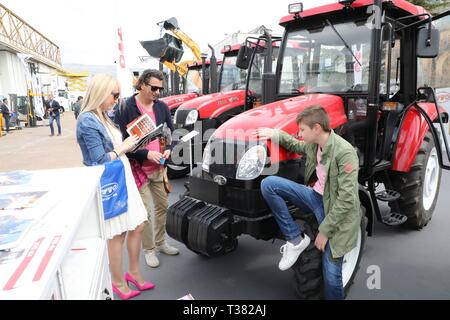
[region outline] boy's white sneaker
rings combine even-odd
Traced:
[[[298,245],[294,246],[292,243],[288,242],[280,248],[280,253],[282,253],[282,258],[279,263],[279,269],[284,271],[292,267],[295,263],[300,255],[309,245],[311,240],[305,233],[304,238]]]

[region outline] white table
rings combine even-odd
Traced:
[[[104,224],[100,188],[100,179],[104,166],[82,168],[33,171],[33,178],[30,184],[37,187],[49,190],[48,196],[55,197],[56,201],[50,205],[48,211],[43,207],[43,216],[35,222],[18,246],[11,251],[12,256],[17,252],[20,256],[0,264],[0,299],[25,299],[29,300],[46,299],[78,299],[82,300],[105,299],[112,299],[113,295],[108,264],[107,243],[104,234]],[[5,192],[11,187],[0,187],[0,193]]]

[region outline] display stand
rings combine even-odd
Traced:
[[[51,197],[57,197],[55,202],[51,207],[39,206],[36,210],[43,209],[42,216],[37,221],[33,222],[33,226],[26,234],[17,247],[7,251],[0,251],[0,299],[28,299],[32,300],[43,299],[78,299],[82,300],[113,299],[111,280],[108,264],[107,240],[105,238],[103,212],[100,187],[100,180],[104,166],[80,168],[38,171],[32,172],[32,179],[29,184],[35,187],[48,190]],[[0,187],[0,193],[5,192],[11,187]]]

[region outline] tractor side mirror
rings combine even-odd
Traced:
[[[252,49],[246,46],[242,46],[239,50],[236,63],[236,66],[241,69],[247,70],[249,67],[249,66],[251,59],[252,53]]]
[[[435,29],[421,28],[423,29],[418,30],[417,39],[417,57],[422,58],[434,58],[438,56],[439,52],[440,38],[440,34],[439,30]]]

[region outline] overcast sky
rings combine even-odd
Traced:
[[[148,55],[138,42],[160,38],[160,30],[156,23],[171,17],[177,17],[180,29],[198,43],[202,52],[207,50],[207,44],[215,45],[229,34],[239,31],[246,32],[262,25],[279,32],[283,30],[278,26],[279,19],[288,14],[288,4],[296,1],[282,0],[273,1],[255,0],[230,0],[226,1],[206,0],[195,1],[177,0],[79,0],[75,1],[47,0],[0,0],[0,2],[60,47],[63,64],[113,65],[116,60],[117,48],[116,30],[118,25],[122,25],[124,36],[126,54],[130,65],[136,67],[140,66],[138,56]],[[305,0],[305,8],[317,5],[321,3],[338,2],[327,0]],[[189,58],[189,50],[185,50],[186,54],[183,58]]]

